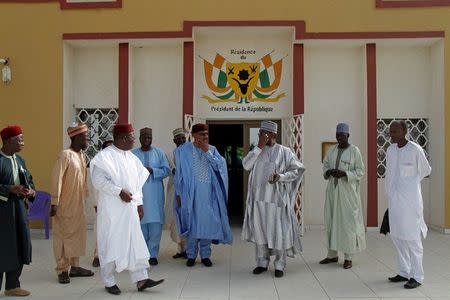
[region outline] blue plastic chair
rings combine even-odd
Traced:
[[[37,191],[36,196],[34,201],[30,203],[29,211],[28,216],[28,220],[39,220],[43,221],[45,230],[45,238],[49,240],[49,215],[51,203],[51,197],[49,193],[41,191]]]

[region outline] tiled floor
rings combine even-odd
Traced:
[[[306,232],[303,238],[304,251],[301,257],[289,259],[283,278],[274,278],[272,265],[270,271],[257,276],[251,274],[254,264],[254,249],[252,245],[240,240],[240,228],[234,228],[235,241],[232,246],[214,246],[212,260],[215,266],[207,268],[198,263],[192,268],[185,267],[185,260],[175,260],[171,258],[175,251],[175,245],[170,242],[167,232],[164,232],[161,248],[160,264],[150,270],[151,277],[155,279],[165,278],[166,282],[159,286],[141,293],[136,291],[135,286],[131,284],[127,273],[122,273],[119,277],[119,285],[122,290],[122,295],[114,296],[107,294],[100,279],[98,268],[94,278],[74,278],[70,285],[58,285],[53,269],[52,242],[44,239],[41,233],[33,233],[33,264],[25,268],[22,278],[22,286],[32,292],[32,299],[129,299],[243,299],[247,300],[282,299],[310,299],[314,300],[333,299],[450,299],[450,237],[431,231],[424,245],[425,251],[424,263],[425,271],[425,284],[416,290],[405,290],[401,284],[388,283],[387,277],[395,274],[396,266],[395,253],[390,239],[375,232],[366,233],[368,249],[355,257],[353,269],[347,270],[342,269],[342,263],[331,265],[319,265],[318,261],[325,256],[324,233],[320,230],[311,230]],[[91,256],[82,258],[81,262],[84,267],[90,266]],[[93,246],[93,233],[89,231],[89,254]],[[1,294],[0,298],[7,299]]]

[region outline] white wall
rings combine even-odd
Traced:
[[[74,49],[74,61],[73,94],[74,92],[73,103],[76,107],[88,107],[103,108],[118,107],[118,45],[105,47],[82,47]]]
[[[426,102],[430,99],[431,79],[430,51],[428,47],[399,47],[377,46],[377,106],[378,116],[387,117],[391,116],[402,117],[422,117],[429,114],[429,106]]]
[[[63,138],[63,148],[70,147],[70,140],[67,136],[66,129],[75,119],[75,108],[101,108],[118,107],[118,45],[112,45],[105,47],[75,47],[66,43],[64,46],[64,78],[63,82],[64,86],[63,97],[64,108],[63,113],[63,126],[62,130]],[[95,219],[95,213],[93,209],[94,201],[94,189],[88,174],[88,186],[90,194],[86,201],[86,215],[88,224],[93,224]]]
[[[179,43],[165,44],[132,49],[133,57],[133,69],[131,74],[134,78],[134,82],[130,87],[133,91],[133,95],[130,102],[132,113],[132,121],[136,130],[146,126],[153,128],[153,144],[167,152],[172,151],[174,147],[172,140],[172,130],[182,126],[182,107],[183,77],[183,49],[182,42]],[[135,146],[139,147],[138,140]]]
[[[443,127],[443,120],[439,121],[439,111],[443,112],[443,85],[440,92],[436,91],[432,98],[432,80],[437,87],[443,83],[443,69],[440,74],[435,72],[436,67],[439,63],[439,56],[444,54],[435,49],[435,62],[432,66],[430,47],[426,46],[411,46],[407,47],[391,46],[377,46],[377,98],[378,118],[403,117],[420,117],[429,118],[431,122],[438,122]],[[435,218],[440,219],[436,212],[436,202],[440,202],[439,197],[433,198],[433,205],[430,201],[430,181],[433,185],[438,190],[439,182],[432,182],[436,177],[434,173],[430,178],[425,179],[422,183],[422,192],[424,203],[424,216],[427,223],[436,223]],[[380,224],[387,205],[387,200],[384,193],[384,179],[378,179],[378,218]],[[434,148],[435,143],[441,144],[444,142],[438,142],[437,133],[443,134],[442,130],[436,129],[432,134],[430,130],[430,149]],[[433,160],[440,161],[439,156],[439,147],[433,151]],[[433,121],[430,117],[432,108],[431,101],[437,104],[433,107],[435,111]],[[435,211],[432,217],[431,210]],[[441,96],[441,103],[438,103]]]
[[[335,127],[338,122],[344,121],[350,124],[350,142],[363,149],[366,142],[364,133],[366,121],[365,104],[366,98],[364,94],[366,77],[363,65],[365,61],[363,48],[358,46],[354,47],[325,47],[305,46],[305,104],[304,127],[304,162],[307,169],[305,181],[305,224],[310,225],[324,224],[323,213],[326,183],[322,174],[321,149],[322,142],[329,141],[335,141]],[[364,207],[366,206],[366,196],[363,191],[362,200]],[[365,153],[361,154],[366,157]]]

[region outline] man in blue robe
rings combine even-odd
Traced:
[[[178,206],[176,210],[177,224],[181,235],[187,238],[187,266],[192,268],[199,251],[202,264],[211,268],[212,264],[210,259],[212,241],[219,243],[232,244],[232,235],[227,214],[227,202],[228,180],[226,161],[219,153],[215,147],[208,144],[208,126],[204,124],[197,124],[192,127],[193,142],[184,144],[176,149],[175,156],[176,169],[175,180],[175,191],[177,198]]]
[[[141,148],[134,149],[132,152],[138,157],[144,166],[151,173],[143,187],[143,196],[144,216],[141,222],[142,231],[150,253],[150,265],[158,265],[158,257],[163,225],[165,221],[164,210],[164,203],[165,199],[163,179],[170,175],[170,168],[166,156],[162,150],[152,146],[152,128],[141,128],[139,140],[141,144]]]
[[[16,153],[21,151],[24,145],[22,130],[19,126],[9,126],[0,131],[0,133],[3,144],[0,153],[0,241],[1,245],[0,250],[0,289],[2,285],[3,273],[6,273],[5,292],[5,296],[29,296],[30,292],[21,288],[20,282],[20,278],[24,264],[30,264],[31,260],[31,242],[27,216],[27,206],[25,199],[33,202],[35,195],[34,186],[31,175],[27,168],[23,159]]]

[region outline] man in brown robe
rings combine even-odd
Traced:
[[[92,271],[79,267],[79,257],[85,255],[86,237],[85,200],[88,194],[87,181],[87,171],[84,150],[86,150],[88,145],[88,127],[83,123],[74,123],[67,131],[71,141],[71,147],[61,152],[53,170],[52,181],[52,191],[51,210],[50,214],[53,218],[53,246],[56,263],[56,271],[58,275],[58,282],[62,284],[70,283],[70,277],[87,277],[95,275]]]

